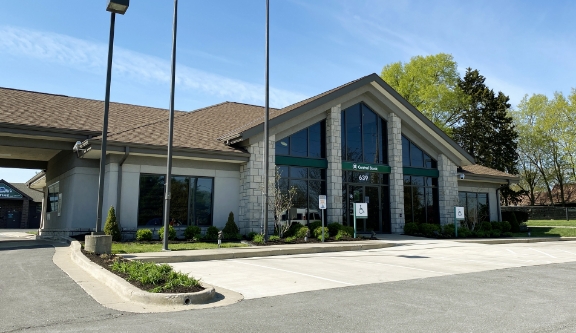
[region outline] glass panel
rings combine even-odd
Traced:
[[[361,126],[361,122],[360,103],[351,107],[346,110],[346,138],[347,142],[346,149],[345,160],[354,161],[362,161],[362,147]]]
[[[347,155],[346,154],[346,131],[345,114],[345,110],[341,112],[341,158],[345,160]]]
[[[411,185],[411,176],[405,176],[403,177],[404,179],[404,185]]]
[[[433,194],[432,188],[427,188],[425,189],[426,193],[426,215],[427,223],[436,223],[438,222],[436,218]]]
[[[378,138],[379,146],[378,152],[380,157],[379,163],[388,163],[387,158],[387,139],[386,122],[382,119],[380,119],[379,124]]]
[[[412,191],[412,187],[408,186],[404,186],[404,207],[405,221],[406,223],[413,222],[414,222],[413,217]]]
[[[212,194],[213,182],[211,178],[197,178],[195,198],[195,211],[194,213],[196,225],[203,226],[207,226],[212,225],[212,217],[211,213],[212,209]]]
[[[278,166],[278,171],[279,173],[281,178],[288,178],[289,176],[289,167],[287,166]]]
[[[363,151],[364,154],[363,161],[369,163],[379,163],[380,157],[378,154],[379,148],[378,139],[378,116],[373,112],[365,106],[363,104],[362,108],[363,112],[362,120],[363,124],[362,131],[364,148]]]
[[[308,214],[309,220],[313,221],[314,220],[319,220],[321,219],[320,215],[320,211],[318,205],[319,195],[323,193],[322,186],[323,182],[319,181],[309,181],[308,183],[309,185],[308,190],[309,204],[308,208],[309,208]]]
[[[478,193],[478,218],[479,222],[488,221],[490,221],[489,208],[487,194],[485,193]]]
[[[326,179],[325,173],[326,175],[326,170],[324,169],[312,168],[308,168],[308,178],[313,179]]]
[[[424,166],[427,168],[432,168],[432,160],[430,156],[424,153]]]
[[[164,180],[164,176],[156,175],[141,175],[140,180],[140,189],[138,209],[138,226],[162,226],[163,210]]]
[[[289,155],[289,137],[288,137],[276,142],[275,147],[275,154],[278,155]]]
[[[477,209],[478,207],[478,203],[476,193],[467,193],[466,196],[467,201],[466,212],[466,219],[468,222],[470,230],[471,229],[475,228],[474,227],[478,222],[478,213]]]
[[[308,168],[304,167],[290,167],[290,172],[289,177],[292,178],[301,178],[305,179],[308,178],[307,172]]]
[[[169,220],[171,225],[186,225],[188,221],[189,180],[187,177],[181,177],[177,176],[171,178],[171,189],[170,212]]]
[[[343,182],[342,191],[342,203],[343,211],[342,209],[343,215],[343,225],[350,225],[348,219],[348,204],[347,206],[348,198],[348,190],[347,192],[348,186],[344,183]]]
[[[309,127],[309,150],[308,157],[317,158],[322,158],[322,138],[321,123],[319,122]]]
[[[424,167],[423,154],[422,150],[417,147],[412,143],[410,143],[410,153],[411,167]]]
[[[296,193],[293,199],[293,208],[302,209],[306,210],[308,201],[307,188],[307,182],[304,180],[290,180],[290,187],[294,187],[296,189]],[[301,214],[305,214],[305,211],[297,211]]]
[[[409,141],[406,137],[402,136],[402,153],[403,165],[404,167],[408,167],[411,166],[410,161],[410,143]]]
[[[381,189],[381,208],[380,206],[381,211],[382,227],[382,232],[386,233],[390,233],[391,231],[390,211],[389,204],[390,200],[389,199],[389,187],[387,186],[383,186],[379,189]]]
[[[307,129],[304,129],[290,136],[290,155],[292,156],[307,157],[308,153],[308,133]]]
[[[412,185],[417,186],[424,186],[424,177],[420,176],[411,176],[412,178]]]
[[[464,192],[459,192],[458,196],[459,198],[459,206],[462,207],[466,207],[466,193]]]
[[[380,208],[379,187],[367,186],[365,188],[365,200],[368,204],[368,218],[366,221],[366,227],[368,231],[380,232]]]
[[[413,197],[414,213],[414,222],[425,223],[426,221],[425,209],[426,205],[424,187],[413,187],[412,190]]]

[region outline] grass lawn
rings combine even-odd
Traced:
[[[543,227],[530,227],[531,237],[576,237],[576,228],[565,228]],[[513,233],[513,237],[528,237],[527,232]]]
[[[529,226],[565,226],[576,227],[576,220],[567,221],[565,220],[529,220],[525,223]]]
[[[112,242],[112,253],[115,254],[136,253],[153,252],[158,252],[162,251],[162,243],[152,244],[132,242],[121,243],[117,242]],[[219,246],[215,243],[207,243],[200,242],[196,243],[179,243],[169,244],[168,248],[173,251],[184,250],[215,249]],[[240,247],[248,246],[241,243],[226,243],[222,243],[221,247],[225,248]]]

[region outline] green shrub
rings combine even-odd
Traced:
[[[276,235],[271,235],[273,236],[270,236],[268,240],[271,242],[273,242],[280,241],[281,239],[280,237]]]
[[[513,237],[513,233],[511,232],[503,232],[501,235],[501,237]]]
[[[111,235],[113,241],[117,241],[117,242],[121,241],[121,233],[116,218],[115,210],[113,206],[111,206],[108,212],[108,215],[105,223],[104,230],[105,234],[107,235]]]
[[[351,237],[353,237],[354,233],[354,228],[351,226],[344,226],[342,225],[340,229],[340,231],[342,231],[346,233]]]
[[[346,231],[344,230],[339,230],[335,236],[334,237],[337,241],[342,239],[343,238],[350,238],[353,236]]]
[[[458,229],[458,238],[467,238],[472,236],[472,232],[465,226],[459,226]]]
[[[489,222],[491,223],[491,230],[498,230],[502,231],[502,222],[494,221]]]
[[[176,238],[176,231],[173,226],[169,226],[168,233],[168,239],[171,240],[175,240]],[[164,227],[161,227],[158,232],[159,234],[160,240],[163,240],[164,234]]]
[[[261,234],[257,234],[253,237],[252,241],[253,243],[258,244],[264,244],[264,236]]]
[[[301,224],[297,222],[293,222],[288,230],[283,235],[285,238],[295,236],[296,232],[303,226]]]
[[[454,238],[455,236],[455,228],[454,224],[450,223],[452,224],[447,224],[443,226],[442,227],[442,235],[449,238]]]
[[[255,232],[249,232],[247,236],[245,237],[249,240],[252,241],[255,235],[257,235],[257,233]]]
[[[315,236],[318,240],[322,240],[322,232],[324,229],[324,238],[327,239],[329,235],[329,230],[327,227],[321,228],[323,227],[317,227],[314,231],[314,238]]]
[[[480,230],[487,231],[488,231],[492,230],[492,226],[491,222],[486,221],[482,221],[480,226]]]
[[[420,230],[422,234],[426,237],[437,237],[440,233],[440,225],[436,224],[426,223],[422,223],[420,226]]]
[[[289,237],[287,237],[283,240],[286,242],[293,242],[297,239],[293,236]]]
[[[415,235],[420,233],[420,229],[418,224],[413,222],[408,222],[410,223],[406,223],[404,227],[404,234],[409,235]]]
[[[501,233],[502,232],[498,229],[494,229],[490,231],[490,237],[500,237]]]
[[[199,281],[183,273],[173,271],[172,267],[166,264],[158,265],[152,262],[130,261],[115,261],[111,267],[111,270],[120,273],[127,274],[127,281],[136,281],[145,284],[155,285],[155,287],[148,291],[155,293],[169,291],[178,289],[178,287],[185,287],[200,286]]]
[[[322,222],[320,221],[313,221],[315,222],[310,222],[308,225],[308,227],[311,232],[311,233],[317,228],[322,226]]]
[[[298,239],[302,239],[306,237],[309,233],[310,229],[306,226],[300,225],[300,226],[295,233],[294,237]]]
[[[206,240],[217,240],[218,238],[218,234],[219,230],[217,227],[211,226],[209,228],[208,226],[206,233],[203,238]]]
[[[507,232],[511,231],[511,224],[507,221],[503,221],[501,222],[500,223],[501,227],[501,231],[503,232]]]
[[[520,223],[525,222],[527,222],[529,218],[529,214],[528,212],[520,211],[515,211],[514,213],[517,221]]]
[[[511,219],[510,222],[509,220],[511,227],[511,231],[514,232],[519,232],[520,230],[520,225],[516,218],[514,211],[513,213],[512,211],[510,215]]]
[[[233,212],[230,212],[225,226],[222,230],[224,237],[228,239],[234,239],[236,236],[240,231],[234,220],[234,216]]]
[[[136,233],[136,240],[139,241],[151,241],[153,237],[153,234],[152,230],[148,229],[138,229]]]
[[[185,239],[190,240],[199,238],[201,234],[201,228],[197,226],[189,226],[184,230]]]
[[[339,223],[331,223],[326,226],[328,227],[330,236],[332,237],[336,236],[336,235],[343,225]]]
[[[479,238],[485,238],[490,237],[490,231],[480,230],[476,230],[478,231],[473,231],[472,235]]]

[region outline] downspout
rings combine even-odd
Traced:
[[[122,230],[121,225],[121,220],[120,216],[121,210],[121,198],[122,176],[122,167],[127,158],[129,154],[129,148],[127,145],[125,148],[125,153],[120,161],[118,165],[118,172],[117,193],[117,205],[116,214],[117,220],[120,230]]]

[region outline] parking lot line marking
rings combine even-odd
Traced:
[[[571,251],[562,250],[558,250],[560,251],[575,255],[576,255],[576,253],[570,252]]]
[[[281,271],[294,274],[306,276],[318,279],[329,281],[346,285],[350,285],[352,286],[355,284],[335,280],[321,277],[313,275],[303,273],[287,270],[272,267],[254,264],[249,263],[237,260],[234,260],[234,262],[246,265],[254,266],[264,268]]]
[[[506,249],[507,251],[515,255],[517,255],[515,252],[509,249]]]
[[[543,254],[552,258],[556,258],[556,257],[542,251],[537,250],[532,248],[529,248],[529,249]]]
[[[429,270],[411,267],[399,265],[390,264],[375,262],[359,260],[348,259],[336,257],[328,257],[330,258],[348,261],[373,264],[395,267],[408,269],[421,271],[433,273],[437,274],[441,274],[446,275],[451,273],[440,272]]]

